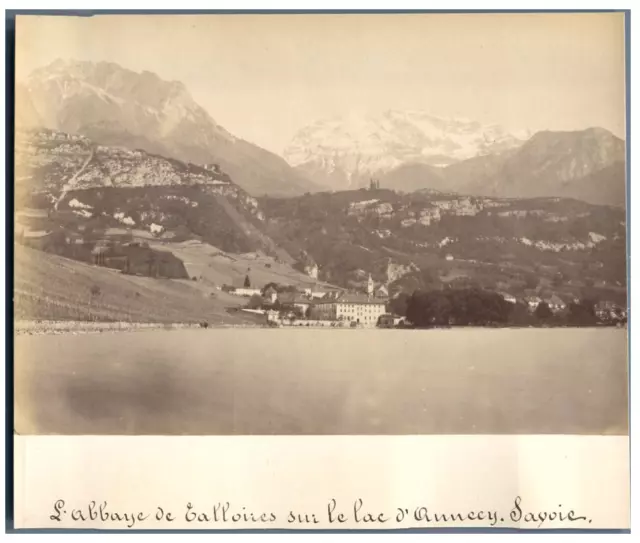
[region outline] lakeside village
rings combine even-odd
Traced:
[[[361,289],[352,290],[336,287],[299,288],[294,285],[271,283],[257,287],[252,284],[248,269],[242,287],[224,285],[215,287],[231,295],[248,298],[241,311],[263,316],[267,326],[300,326],[358,328],[419,328],[461,326],[566,326],[627,325],[627,310],[612,301],[570,298],[561,293],[530,293],[520,296],[473,287],[394,293],[391,297],[386,284],[375,284],[370,274]],[[26,246],[103,267],[114,269],[126,274],[172,279],[190,279],[184,263],[172,253],[151,248],[147,242],[136,241],[129,230],[113,228],[76,231],[63,228],[36,231],[24,224],[17,231],[17,242]]]
[[[370,274],[365,289],[358,291],[340,289],[330,290],[298,289],[292,286],[270,283],[260,288],[253,288],[248,274],[242,287],[237,288],[226,285],[222,289],[231,294],[249,299],[243,311],[265,315],[267,326],[363,328],[396,328],[466,326],[591,326],[595,325],[624,326],[627,320],[626,310],[614,303],[575,299],[566,302],[555,293],[547,299],[530,295],[521,299],[507,293],[499,293],[477,288],[449,289],[425,292],[399,293],[391,298],[384,283],[376,286]]]
[[[389,300],[387,289],[382,285],[376,290],[370,274],[368,279],[366,291],[362,292],[338,289],[332,290],[318,290],[307,288],[301,290],[291,286],[284,286],[273,283],[266,285],[262,288],[252,288],[248,274],[243,287],[239,288],[226,286],[222,288],[231,294],[250,298],[244,311],[265,315],[267,324],[273,326],[294,326],[357,327],[373,328],[377,326],[392,327],[405,325],[406,321],[402,316],[386,313]]]

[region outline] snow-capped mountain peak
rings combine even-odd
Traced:
[[[316,122],[300,130],[283,153],[288,162],[321,182],[339,188],[353,187],[364,183],[369,176],[382,174],[400,165],[408,163],[420,163],[435,166],[444,166],[476,156],[497,152],[519,146],[523,140],[508,132],[498,125],[486,125],[464,118],[443,118],[418,110],[388,110],[379,114],[367,114],[353,113]]]

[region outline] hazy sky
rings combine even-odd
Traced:
[[[299,128],[318,119],[363,110],[376,112],[388,109],[422,109],[435,115],[465,117],[487,123],[499,123],[512,130],[575,129],[598,125],[624,137],[624,41],[623,14],[487,14],[345,15],[189,15],[101,16],[86,18],[19,16],[17,25],[16,74],[19,80],[35,68],[57,59],[109,60],[136,71],[149,70],[166,79],[181,80],[215,120],[236,135],[279,153]]]

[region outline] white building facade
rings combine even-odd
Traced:
[[[261,293],[260,289],[252,288],[248,288],[242,287],[240,288],[236,288],[230,293],[238,296],[249,297],[250,297],[254,295],[260,295]]]
[[[323,319],[343,321],[366,327],[376,327],[380,316],[386,313],[386,304],[384,300],[366,296],[352,296],[346,295],[336,300],[324,300],[314,304],[314,308],[318,317]]]

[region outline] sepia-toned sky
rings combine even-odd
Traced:
[[[31,70],[60,58],[115,62],[135,71],[150,70],[165,79],[181,80],[216,121],[235,134],[280,154],[298,128],[318,119],[359,111],[379,112],[388,109],[419,109],[441,116],[460,116],[486,123],[499,123],[511,130],[568,130],[600,126],[624,137],[624,23],[622,14],[416,14],[270,15],[191,15],[99,16],[86,18],[18,16],[15,77],[23,80]]]

